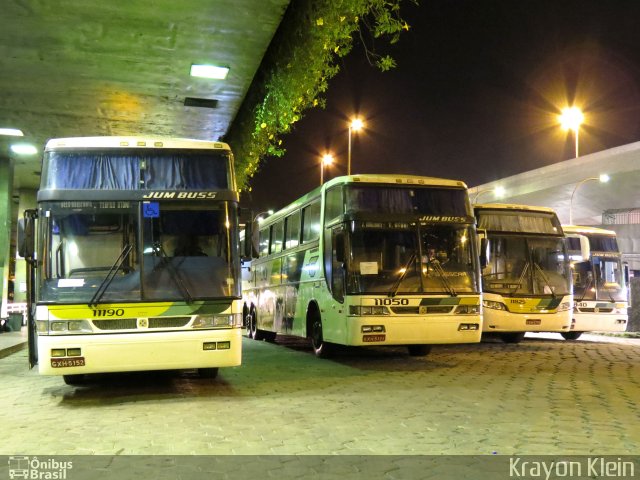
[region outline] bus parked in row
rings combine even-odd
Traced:
[[[88,373],[178,369],[197,369],[202,376],[215,377],[219,367],[240,365],[242,328],[237,215],[238,201],[231,150],[225,143],[190,140],[134,137],[87,137],[50,140],[46,145],[37,209],[25,212],[19,252],[28,262],[28,316],[30,365],[38,364],[40,374],[62,375],[68,384],[78,383]]]
[[[563,229],[567,239],[573,275],[574,303],[571,331],[561,333],[566,340],[577,340],[583,332],[595,331],[610,332],[621,332],[626,330],[628,322],[628,271],[622,263],[622,256],[618,246],[615,231],[592,227],[564,225]],[[583,257],[584,250],[590,253]]]
[[[328,355],[334,344],[357,346],[376,345],[407,345],[410,355],[426,355],[433,344],[479,342],[481,333],[480,275],[475,225],[466,185],[459,181],[404,175],[354,175],[335,178],[305,195],[261,222],[257,233],[257,258],[253,259],[244,296],[244,310],[248,335],[255,339],[272,339],[279,333],[309,338],[315,354],[322,357]]]
[[[555,212],[551,208],[504,204],[475,205],[475,213],[480,240],[482,261],[483,317],[483,333],[496,332],[506,343],[519,343],[527,332],[569,332],[571,324],[572,292],[570,268],[563,231]]]

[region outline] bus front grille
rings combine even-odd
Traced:
[[[578,311],[582,313],[611,313],[615,310],[612,308],[588,308],[580,307],[582,308],[578,308]]]
[[[149,329],[174,328],[186,326],[192,317],[184,316],[182,317],[152,317],[147,319],[143,318],[139,319],[134,318],[122,319],[102,319],[98,320],[94,319],[93,323],[98,330],[126,330]]]
[[[149,328],[168,328],[183,327],[187,325],[192,317],[153,317],[149,319]]]
[[[100,330],[116,330],[137,329],[137,319],[133,318],[127,319],[120,319],[98,320],[94,319],[93,322],[94,326]]]
[[[444,314],[449,314],[453,310],[454,306],[448,305],[428,305],[430,306],[408,307],[391,307],[392,312],[399,315],[407,315]]]

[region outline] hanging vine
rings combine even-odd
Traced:
[[[292,0],[249,93],[226,139],[235,153],[238,184],[240,188],[250,190],[249,181],[256,172],[262,160],[268,156],[282,156],[285,151],[280,137],[288,132],[309,108],[324,106],[323,93],[327,90],[330,80],[339,70],[337,60],[350,52],[356,34],[362,42],[369,61],[383,71],[395,67],[395,62],[390,56],[377,54],[373,43],[375,39],[384,38],[393,44],[409,26],[400,16],[400,5],[403,0]],[[406,0],[416,4],[418,0]]]

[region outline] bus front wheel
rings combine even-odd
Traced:
[[[410,356],[425,356],[429,354],[431,350],[431,345],[417,344],[415,345],[408,345],[408,351]]]
[[[569,332],[561,332],[561,334],[565,340],[576,340],[581,336],[583,332],[580,332],[573,331]]]
[[[72,375],[63,375],[63,379],[65,383],[65,384],[73,386],[75,386],[83,384],[85,380],[85,375],[83,374],[74,374]]]
[[[311,330],[311,341],[312,347],[316,356],[320,358],[327,358],[330,354],[331,345],[324,341],[322,327],[322,323],[320,318],[316,318],[312,321]]]
[[[505,333],[501,334],[501,337],[504,343],[517,344],[521,342],[524,338],[525,334],[525,332],[515,332],[511,333]]]
[[[210,379],[214,379],[217,377],[218,373],[218,368],[200,368],[197,370],[200,378]]]

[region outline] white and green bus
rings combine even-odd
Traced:
[[[37,195],[37,209],[25,212],[19,249],[28,263],[28,312],[30,364],[38,364],[41,375],[62,375],[68,384],[78,383],[88,373],[181,369],[197,369],[202,376],[215,377],[219,367],[240,365],[241,357],[242,323],[237,211],[239,198],[235,185],[232,153],[226,143],[191,140],[136,137],[89,137],[50,140],[45,147],[41,185]]]
[[[563,231],[555,212],[551,208],[506,204],[474,205],[479,234],[482,269],[483,313],[483,332],[496,332],[506,343],[519,343],[524,337],[526,332],[569,332],[571,323],[572,292],[570,268]]]
[[[335,178],[262,221],[257,234],[257,258],[252,260],[249,282],[244,292],[247,333],[253,339],[274,339],[277,333],[309,338],[317,356],[327,356],[335,344],[355,346],[406,345],[411,355],[426,355],[433,344],[479,342],[481,333],[480,274],[474,222],[466,185],[460,181],[405,175],[354,175]]]
[[[628,271],[622,263],[622,256],[617,243],[616,232],[594,227],[564,225],[563,229],[567,239],[573,276],[574,302],[571,331],[562,333],[563,337],[568,340],[577,340],[583,332],[595,331],[608,332],[622,332],[626,330],[628,322]],[[590,253],[586,256],[582,257],[585,250]]]

